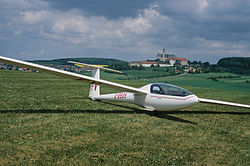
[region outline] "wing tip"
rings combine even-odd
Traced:
[[[199,98],[198,101],[202,103],[212,104],[223,105],[231,106],[236,107],[246,108],[250,109],[250,105],[235,103],[223,101],[209,99]]]

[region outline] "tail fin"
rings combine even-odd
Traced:
[[[108,71],[117,73],[122,74],[122,72],[120,71],[107,68],[103,67],[103,65],[93,65],[77,62],[72,61],[68,61],[68,63],[71,63],[76,65],[80,67],[88,67],[93,69],[92,72],[92,77],[98,79],[100,79],[100,69]],[[94,99],[98,96],[100,96],[100,86],[96,84],[92,83],[90,87],[89,96],[92,100],[96,100]]]
[[[100,95],[100,86],[95,84],[91,84],[90,86],[89,97],[90,98],[93,100],[95,100],[95,96],[96,97]],[[97,69],[93,69],[92,72],[92,77],[97,78],[95,79],[100,79],[100,70],[98,67]]]

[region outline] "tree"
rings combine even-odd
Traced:
[[[144,68],[141,64],[139,67],[139,70],[144,70]]]
[[[208,62],[204,62],[203,64],[202,62],[202,67],[207,68],[209,67],[210,63]]]

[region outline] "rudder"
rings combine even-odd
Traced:
[[[93,100],[95,100],[95,96],[96,97],[100,95],[100,86],[96,84],[92,83],[90,86],[89,97],[90,98]],[[93,69],[92,72],[92,77],[98,79],[100,79],[100,70],[99,68],[97,69]]]

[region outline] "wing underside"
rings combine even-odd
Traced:
[[[199,98],[199,102],[204,103],[212,104],[225,105],[237,107],[247,108],[250,109],[250,105],[241,104],[228,102],[216,100],[207,99],[201,98]]]
[[[100,79],[96,79],[92,77],[87,76],[75,73],[57,69],[45,66],[32,63],[14,59],[6,57],[0,56],[0,62],[2,62],[8,64],[14,65],[26,68],[31,68],[29,69],[40,71],[42,72],[51,74],[67,78],[81,81],[86,82],[102,85],[105,85],[109,87],[114,88],[121,90],[138,94],[147,94],[147,92],[143,90],[125,85],[113,82]]]

